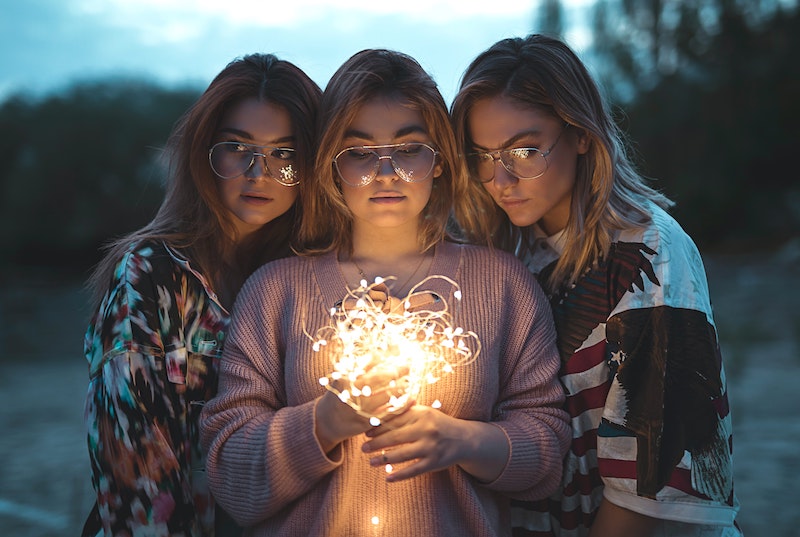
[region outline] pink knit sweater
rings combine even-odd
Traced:
[[[506,433],[511,455],[501,475],[492,483],[482,483],[456,466],[397,483],[386,483],[384,469],[372,468],[360,448],[366,437],[358,436],[345,441],[328,456],[314,436],[313,406],[324,390],[317,380],[331,372],[331,355],[313,351],[308,335],[330,322],[329,309],[344,297],[347,285],[334,254],[280,260],[262,267],[245,284],[234,307],[230,332],[225,344],[218,396],[205,406],[202,416],[202,443],[208,451],[208,474],[212,491],[221,505],[254,536],[481,536],[510,535],[509,504],[511,498],[532,500],[545,497],[557,488],[570,435],[566,412],[562,411],[563,393],[557,378],[559,364],[550,309],[541,290],[524,266],[509,254],[478,247],[443,243],[437,246],[430,273],[447,276],[459,283],[464,297],[454,317],[457,325],[477,333],[483,346],[477,360],[424,389],[417,401],[424,405],[440,399],[442,411],[458,418],[491,422]],[[442,280],[431,280],[425,287],[454,305],[453,289]],[[380,524],[372,525],[372,516],[379,516]]]

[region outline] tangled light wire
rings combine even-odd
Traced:
[[[461,300],[461,290],[456,282],[442,275],[431,275],[415,285],[403,300],[387,297],[385,301],[375,301],[369,293],[392,277],[376,278],[374,283],[368,285],[366,280],[361,280],[359,288],[348,290],[344,300],[330,310],[331,322],[311,335],[314,351],[318,352],[327,345],[333,356],[333,371],[318,381],[361,415],[370,418],[371,425],[378,426],[382,417],[404,407],[409,401],[416,398],[423,386],[435,383],[444,375],[475,360],[480,353],[481,345],[478,336],[473,332],[454,325],[448,303],[441,297],[437,296],[442,308],[434,312],[414,306],[424,302],[430,291],[418,291],[422,285],[434,279],[441,279],[455,287],[454,298]],[[387,404],[375,403],[372,397]],[[440,406],[437,400],[432,406]]]

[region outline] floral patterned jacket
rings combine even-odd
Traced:
[[[160,241],[133,244],[117,265],[111,284],[85,335],[84,352],[89,364],[90,377],[85,410],[93,485],[97,494],[97,503],[84,528],[83,535],[168,536],[213,536],[215,506],[206,483],[204,458],[199,446],[198,419],[202,405],[216,393],[219,361],[229,322],[229,314],[220,304],[204,277],[193,269],[188,261]]]

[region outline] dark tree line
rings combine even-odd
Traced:
[[[800,234],[800,184],[794,156],[800,145],[800,13],[796,2],[717,0],[598,0],[593,12],[593,45],[588,61],[598,68],[601,82],[614,104],[615,116],[630,135],[641,170],[678,203],[674,214],[704,249],[768,247]],[[164,173],[161,151],[174,123],[198,96],[200,89],[169,90],[137,80],[108,80],[75,85],[63,93],[36,100],[17,94],[0,105],[0,270],[17,264],[88,269],[97,259],[99,246],[108,239],[140,227],[152,217],[161,201]],[[563,36],[565,32],[564,10],[558,0],[543,1],[533,30]]]
[[[175,122],[200,93],[194,90],[168,90],[136,80],[111,80],[78,84],[64,93],[36,101],[19,95],[8,99],[0,108],[0,257],[0,266],[18,264],[86,269],[97,261],[98,247],[112,237],[131,231],[147,222],[155,213],[163,194],[164,164],[161,151]]]
[[[610,90],[625,107],[619,119],[636,144],[642,170],[679,203],[673,212],[697,240],[708,248],[772,247],[800,234],[800,186],[794,152],[800,148],[800,10],[795,2],[771,0],[600,0],[595,15],[595,50]]]

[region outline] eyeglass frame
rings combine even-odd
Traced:
[[[264,151],[265,149],[287,151],[296,156],[297,151],[293,148],[277,146],[261,145],[232,141],[222,141],[212,145],[208,152],[209,164],[214,174],[221,179],[227,180],[236,178],[246,174],[252,169],[255,164],[257,155],[263,158],[265,174],[280,185],[290,187],[297,186],[300,182],[299,176],[291,183],[282,181],[275,175],[269,166],[268,157],[266,153],[252,150],[257,149]],[[249,148],[251,153],[251,161],[247,167],[239,174],[230,176],[223,176],[215,169],[212,158],[212,153],[216,147],[226,145],[237,145]]]
[[[333,157],[332,162],[340,179],[351,187],[356,188],[365,187],[372,183],[377,178],[381,165],[382,159],[389,159],[392,168],[397,177],[408,183],[417,183],[427,180],[435,167],[437,158],[440,153],[429,144],[422,142],[399,142],[401,143],[374,145],[351,146],[345,148],[340,151]],[[430,150],[433,155],[432,165],[423,178],[412,180],[406,179],[403,175],[398,172],[398,167],[394,161],[393,156],[397,149],[409,145],[417,145],[422,146]],[[378,159],[371,174],[370,180],[364,183],[355,184],[345,179],[339,167],[337,160],[340,156],[346,152],[356,149],[368,150],[376,155]],[[395,148],[389,155],[381,155],[377,153],[376,149],[386,149],[389,148]]]
[[[485,180],[481,179],[476,168],[475,172],[478,181],[483,184],[487,184],[493,181],[496,176],[496,167],[495,162],[499,160],[508,173],[519,180],[532,180],[543,176],[549,170],[549,162],[547,159],[560,140],[565,130],[570,124],[565,122],[552,145],[544,152],[540,149],[535,147],[517,147],[498,150],[466,153],[468,157],[477,157],[481,155],[489,155],[492,159],[492,167],[493,173],[491,177]],[[513,151],[518,151],[520,150],[535,151],[544,159],[545,167],[543,171],[537,175],[529,177],[523,177],[519,175],[507,166],[501,155],[508,154]]]

